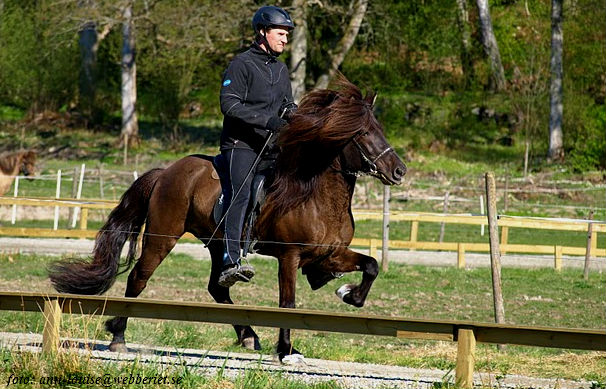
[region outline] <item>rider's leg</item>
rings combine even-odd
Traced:
[[[228,210],[224,220],[225,226],[225,233],[224,237],[225,247],[225,251],[223,259],[223,270],[218,282],[224,286],[230,286],[238,280],[246,281],[255,274],[251,266],[240,266],[240,243],[246,210],[249,202],[251,186],[253,174],[247,175],[256,158],[256,153],[251,150],[243,149],[231,149],[222,152],[229,166],[228,171],[230,183],[228,188],[230,201]]]

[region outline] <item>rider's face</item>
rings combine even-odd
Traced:
[[[283,28],[274,28],[266,30],[266,38],[270,48],[277,53],[281,53],[283,52],[288,41],[288,37],[289,31]]]

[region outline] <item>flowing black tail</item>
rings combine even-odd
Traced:
[[[135,259],[137,238],[146,219],[150,197],[158,177],[164,169],[152,169],[137,179],[123,195],[119,204],[110,214],[106,223],[97,234],[93,254],[92,262],[85,260],[66,260],[56,262],[49,267],[49,276],[52,284],[58,292],[91,295],[104,293],[112,286],[117,276],[130,268]],[[125,263],[120,263],[121,252],[127,240],[130,240],[128,255]],[[121,266],[123,270],[119,272]]]

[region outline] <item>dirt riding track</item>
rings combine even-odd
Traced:
[[[91,254],[95,241],[82,239],[52,239],[30,238],[18,238],[0,237],[0,252],[11,253],[57,255],[72,254],[85,256]],[[400,250],[389,250],[389,262],[404,263],[411,265],[442,266],[457,266],[457,252],[416,251]],[[526,255],[508,254],[501,256],[501,264],[505,267],[532,268],[544,267],[552,268],[554,263],[553,255]],[[210,259],[208,250],[204,249],[202,244],[186,243],[178,243],[172,252],[186,254],[196,259]],[[490,257],[488,253],[466,253],[466,267],[473,267],[490,266]],[[562,267],[584,268],[584,258],[577,256],[563,256]],[[592,260],[592,270],[606,271],[606,259]],[[378,258],[381,258],[381,250],[378,250]],[[368,250],[359,250],[363,252],[368,252]]]

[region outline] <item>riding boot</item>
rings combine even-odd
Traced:
[[[218,283],[220,286],[229,288],[233,285],[238,281],[249,282],[251,278],[256,274],[253,267],[249,265],[242,265],[238,264],[224,268],[219,278]]]

